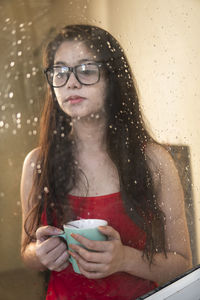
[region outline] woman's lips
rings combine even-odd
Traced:
[[[65,102],[70,102],[72,104],[76,104],[81,102],[87,98],[83,97],[82,97],[78,95],[73,95],[75,96],[71,96],[67,98]]]

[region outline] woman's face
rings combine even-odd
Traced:
[[[104,109],[104,102],[105,102],[107,86],[105,78],[101,69],[100,67],[100,80],[96,83],[92,85],[85,85],[80,83],[72,72],[67,82],[64,86],[57,88],[53,88],[58,102],[62,110],[67,114],[73,118],[81,118],[100,115],[105,114]],[[85,63],[91,63],[97,61],[95,57],[82,42],[70,41],[66,41],[61,44],[56,52],[54,61],[54,65],[72,67]]]

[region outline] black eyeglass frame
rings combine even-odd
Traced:
[[[65,86],[68,81],[70,77],[70,76],[72,72],[75,76],[77,80],[80,84],[90,86],[88,85],[93,85],[99,82],[100,78],[100,69],[103,65],[103,63],[102,62],[98,62],[94,61],[96,62],[92,62],[80,64],[73,67],[69,67],[65,65],[54,65],[45,69],[44,72],[44,73],[46,76],[47,81],[51,87],[55,88],[59,88]],[[98,77],[96,82],[87,84],[86,83],[82,83],[79,79],[77,75],[76,70],[79,67],[83,65],[96,65],[98,68]],[[68,69],[68,73],[65,81],[62,85],[58,86],[54,86],[50,81],[47,73],[55,67],[55,68],[65,67],[69,68]]]

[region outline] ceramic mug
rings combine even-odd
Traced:
[[[82,245],[71,236],[71,233],[79,234],[87,238],[88,239],[96,241],[103,241],[107,240],[107,237],[98,230],[99,225],[100,226],[105,226],[108,224],[107,221],[100,219],[81,219],[79,220],[71,221],[64,225],[63,226],[64,230],[64,234],[56,235],[56,237],[61,237],[65,239],[67,243],[68,247],[71,252],[73,252],[73,251],[69,246],[69,244],[76,244],[85,247]],[[68,258],[72,265],[75,272],[80,274],[80,271],[77,264],[75,259],[71,256]]]

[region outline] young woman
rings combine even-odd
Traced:
[[[177,172],[172,159],[165,149],[152,140],[145,128],[140,110],[138,98],[132,74],[124,52],[117,41],[106,31],[97,27],[86,25],[71,25],[65,27],[47,46],[44,59],[45,71],[48,83],[47,96],[42,117],[39,147],[28,154],[24,162],[21,185],[21,194],[23,214],[22,247],[22,257],[27,266],[39,270],[51,270],[46,299],[83,299],[101,300],[112,299],[135,299],[153,289],[159,284],[163,283],[186,271],[191,265],[191,253],[184,209],[183,192]],[[104,242],[91,241],[79,235],[72,236],[86,247],[72,246],[74,253],[69,252],[64,242],[59,238],[51,236],[61,233],[62,225],[73,219],[90,218],[106,219],[109,225],[98,229],[109,238]],[[73,256],[78,263],[81,275],[74,272],[69,261],[69,255]]]

